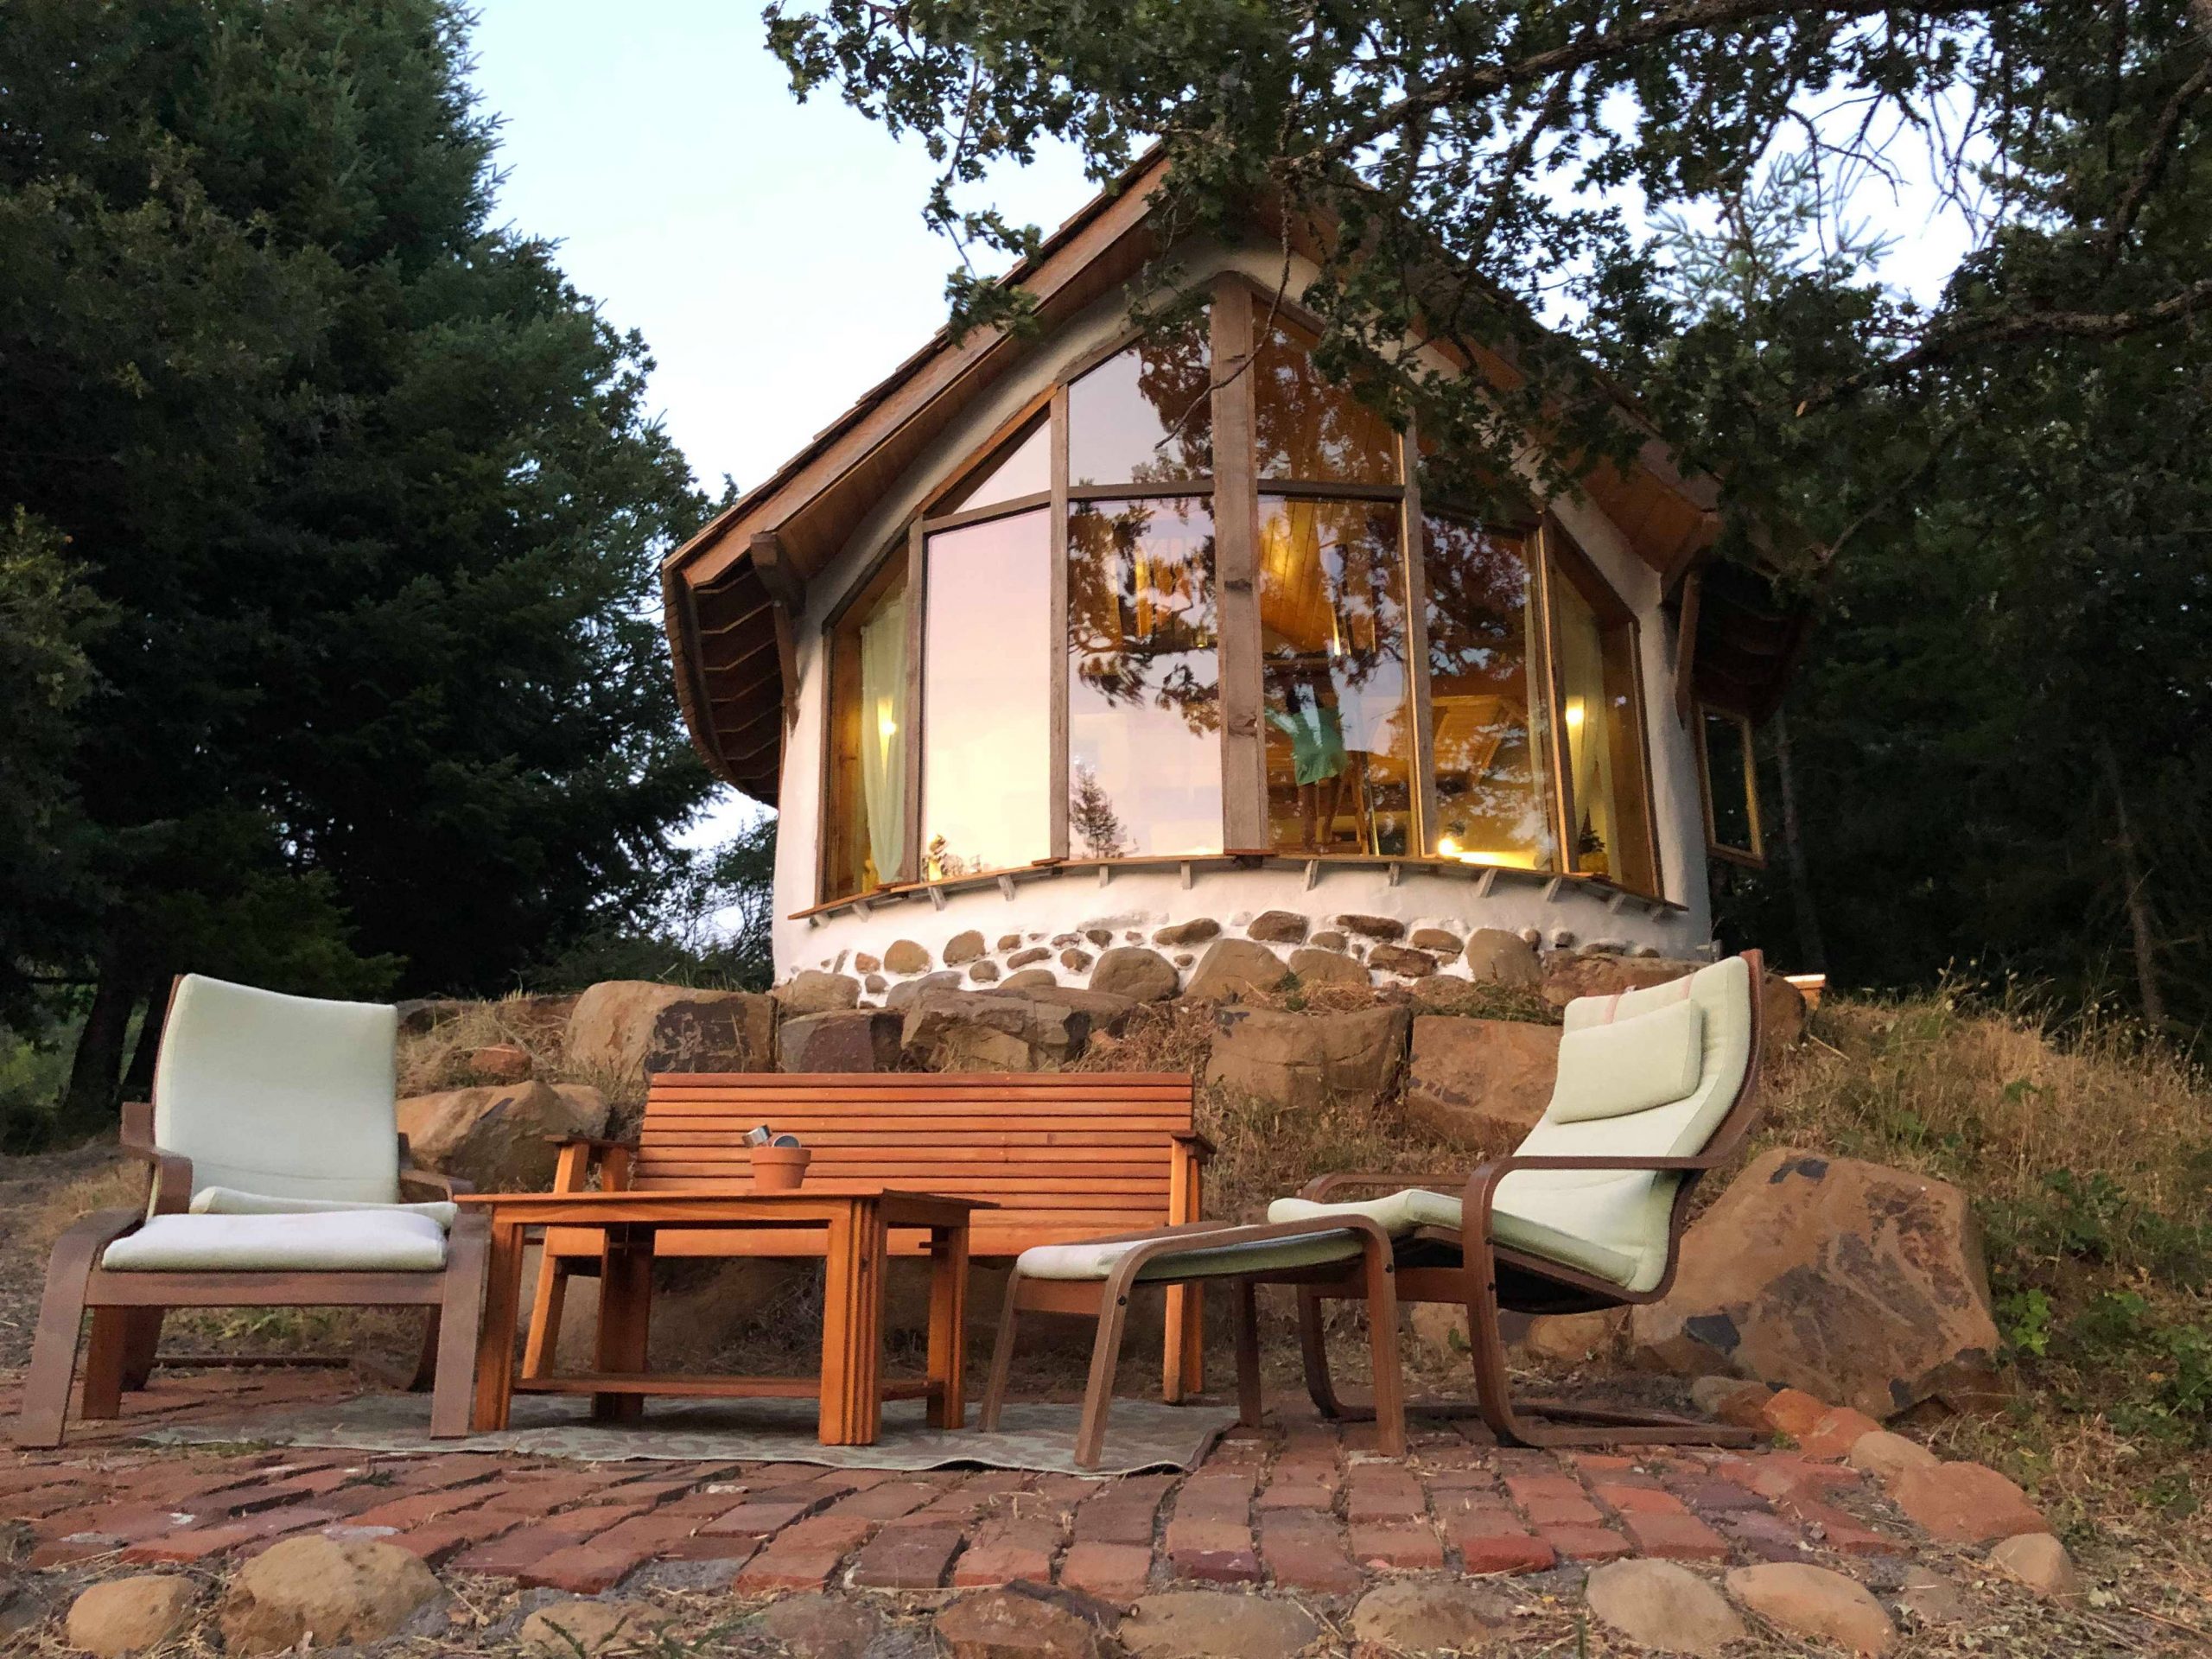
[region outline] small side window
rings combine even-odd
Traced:
[[[1707,850],[1711,855],[1757,867],[1764,867],[1764,858],[1751,721],[1740,714],[1702,705],[1699,709],[1699,753]]]

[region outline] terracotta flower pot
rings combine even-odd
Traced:
[[[753,1180],[758,1190],[785,1192],[799,1189],[813,1154],[810,1148],[800,1147],[760,1146],[750,1150]]]

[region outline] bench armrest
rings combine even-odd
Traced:
[[[1211,1159],[1217,1153],[1214,1143],[1204,1135],[1192,1131],[1189,1132],[1171,1132],[1171,1138],[1176,1144],[1185,1148],[1201,1162]]]
[[[429,1195],[429,1201],[451,1200],[458,1195],[474,1192],[474,1184],[461,1178],[404,1165],[398,1172],[398,1185],[403,1199],[410,1199],[410,1189]]]
[[[550,1135],[542,1138],[558,1149],[578,1145],[601,1153],[611,1150],[637,1151],[639,1142],[633,1139],[620,1139],[576,1135]]]
[[[188,1207],[193,1187],[192,1161],[187,1157],[156,1147],[153,1136],[153,1108],[149,1102],[133,1102],[123,1105],[119,1141],[123,1153],[149,1165],[150,1189],[149,1213],[183,1213]]]

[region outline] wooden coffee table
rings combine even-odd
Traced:
[[[877,1182],[825,1179],[790,1192],[717,1190],[467,1195],[459,1201],[486,1209],[492,1217],[489,1276],[478,1347],[472,1430],[505,1428],[516,1391],[591,1395],[598,1421],[639,1421],[645,1395],[746,1398],[819,1396],[821,1444],[872,1445],[879,1436],[883,1399],[925,1397],[931,1427],[959,1428],[965,1420],[963,1343],[970,1211],[991,1207],[984,1201],[899,1190]],[[820,1378],[653,1374],[645,1368],[653,1240],[658,1230],[682,1228],[822,1233],[827,1270]],[[526,1231],[549,1226],[588,1226],[606,1231],[594,1370],[587,1374],[517,1379],[515,1353]],[[927,1376],[886,1384],[882,1376],[882,1317],[887,1230],[917,1229],[928,1233],[931,1267]],[[794,1238],[793,1257],[811,1254],[807,1239]]]

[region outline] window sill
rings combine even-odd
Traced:
[[[1648,916],[1685,913],[1684,905],[1630,891],[1599,876],[1470,864],[1456,859],[1349,855],[1300,855],[1258,850],[1139,858],[1042,860],[1031,864],[921,882],[893,885],[791,912],[786,919],[817,925],[847,912],[865,916],[875,910],[921,901],[940,909],[950,896],[996,887],[1011,900],[1019,885],[1095,874],[1100,886],[1109,886],[1116,874],[1179,869],[1186,887],[1199,874],[1231,870],[1304,871],[1308,888],[1317,886],[1325,872],[1332,870],[1381,870],[1394,887],[1404,874],[1465,880],[1477,885],[1480,898],[1499,886],[1541,888],[1548,903],[1573,890],[1599,899],[1611,911],[1637,910]]]

